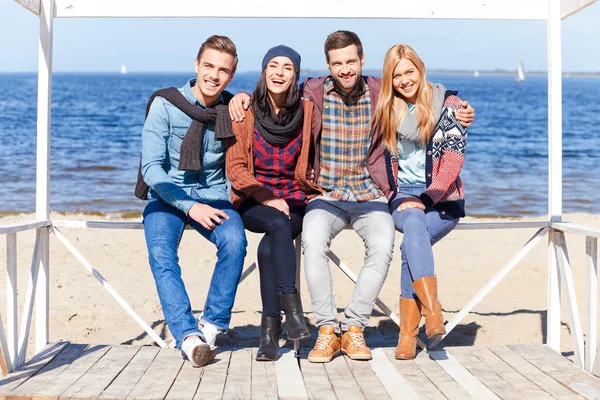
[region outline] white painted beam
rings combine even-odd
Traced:
[[[38,220],[49,219],[50,211],[50,145],[51,111],[52,73],[53,47],[53,30],[54,0],[41,0],[40,5],[39,52],[38,57],[38,101],[37,134],[36,185],[36,216]],[[37,285],[34,289],[36,293],[36,353],[44,349],[49,341],[49,227],[39,229],[41,233],[39,256],[40,267]]]
[[[561,19],[565,19],[574,14],[589,6],[598,0],[561,0]]]
[[[562,43],[561,36],[560,0],[549,0],[550,9],[547,26],[548,52],[548,161],[549,165],[548,184],[548,213],[551,222],[561,222],[562,218],[562,65],[561,60],[562,54],[561,47]]]
[[[142,0],[56,0],[56,17],[61,18],[94,17],[181,17],[268,18],[278,17],[283,18],[376,18],[387,19],[391,18],[414,19],[492,19],[545,20],[548,16],[548,2],[541,0],[463,0],[459,2],[450,2],[446,0],[378,0],[369,2],[368,7],[363,0],[306,0],[302,2],[284,2],[277,0],[250,1],[246,0],[229,0],[226,7],[209,7],[206,2],[194,0],[148,1]]]
[[[0,235],[15,233],[31,230],[34,230],[43,227],[50,226],[52,221],[46,219],[39,221],[22,221],[14,223],[2,225],[0,227]]]
[[[16,2],[17,3],[26,9],[30,11],[36,15],[40,15],[40,0],[15,0]]]

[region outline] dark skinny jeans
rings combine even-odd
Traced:
[[[262,205],[252,198],[243,202],[238,210],[245,228],[252,232],[265,234],[259,244],[257,252],[260,280],[261,297],[263,306],[262,315],[268,317],[275,317],[280,315],[279,293],[284,294],[292,294],[296,292],[296,256],[294,244],[294,239],[301,233],[306,206],[290,206],[290,219],[282,212],[272,207]]]

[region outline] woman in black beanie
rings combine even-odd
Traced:
[[[246,229],[258,233],[265,233],[258,247],[258,259],[263,309],[261,322],[260,345],[255,359],[262,361],[276,360],[279,356],[279,336],[281,332],[281,309],[286,313],[286,327],[288,338],[292,340],[305,339],[310,335],[304,319],[300,295],[296,286],[296,260],[294,240],[300,233],[306,205],[310,197],[319,194],[318,187],[306,179],[306,162],[309,152],[312,118],[305,118],[305,108],[312,108],[312,104],[302,101],[298,85],[301,57],[297,52],[286,46],[280,45],[270,49],[263,58],[261,75],[252,97],[251,106],[242,122],[232,123],[236,138],[229,143],[226,157],[227,171],[232,187],[232,202],[241,215]]]

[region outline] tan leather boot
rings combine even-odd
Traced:
[[[335,331],[333,326],[322,326],[319,330],[319,334],[314,347],[309,353],[308,358],[308,362],[319,363],[323,363],[330,362],[336,354],[340,352],[340,340]]]
[[[422,313],[425,317],[426,334],[429,339],[438,337],[446,334],[442,312],[442,307],[438,298],[437,279],[435,276],[427,276],[419,279],[413,283],[414,290],[422,305]]]
[[[400,297],[399,301],[400,319],[400,333],[398,343],[395,352],[395,359],[408,360],[416,358],[417,337],[419,328],[419,323],[421,319],[421,305],[419,301],[412,299],[404,298]]]
[[[371,350],[367,347],[362,330],[359,326],[350,325],[347,332],[342,335],[341,344],[341,352],[354,360],[372,360],[372,355]]]

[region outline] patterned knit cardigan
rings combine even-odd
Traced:
[[[467,129],[456,120],[455,111],[459,109],[461,100],[456,96],[457,92],[453,91],[446,91],[444,104],[439,121],[434,128],[434,132],[427,146],[426,155],[426,190],[421,194],[420,199],[426,207],[432,207],[440,211],[442,215],[447,215],[453,218],[465,217],[464,206],[464,188],[459,175],[464,162],[466,149]],[[396,192],[397,190],[398,163],[391,155],[387,164],[391,171]]]

